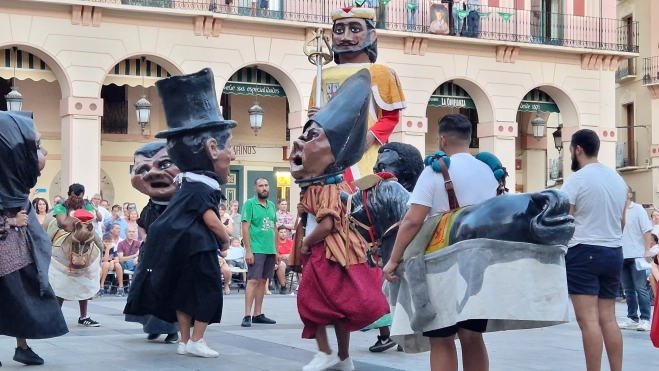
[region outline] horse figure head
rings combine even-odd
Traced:
[[[400,222],[403,218],[408,209],[407,203],[411,194],[403,186],[394,179],[378,181],[374,186],[363,189],[359,189],[351,195],[346,193],[341,193],[341,200],[346,205],[350,204],[350,220],[353,227],[369,244],[372,249],[379,248],[379,254],[385,264],[390,258]]]
[[[73,232],[69,235],[63,243],[62,247],[65,251],[69,249],[69,258],[72,269],[80,269],[88,267],[91,263],[95,237],[94,227],[91,222],[86,222],[76,221]]]

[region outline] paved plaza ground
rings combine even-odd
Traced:
[[[176,355],[176,345],[165,344],[161,341],[149,342],[138,324],[124,322],[122,312],[126,299],[108,296],[89,302],[90,317],[102,323],[101,328],[85,328],[77,326],[78,308],[76,303],[65,302],[64,313],[71,332],[60,338],[29,342],[34,350],[45,359],[47,365],[33,369],[58,371],[179,370],[212,370],[245,371],[270,370],[286,371],[300,370],[314,355],[316,348],[314,341],[300,339],[302,325],[296,310],[296,296],[274,295],[265,297],[264,314],[278,321],[276,325],[254,325],[250,328],[240,328],[244,307],[244,295],[234,290],[225,300],[222,323],[210,326],[205,338],[209,346],[221,354],[216,360]],[[485,334],[491,361],[491,371],[533,371],[537,370],[570,371],[585,370],[580,333],[572,314],[571,323],[544,329]],[[368,352],[368,347],[375,342],[377,331],[353,333],[351,351],[357,371],[429,370],[428,354],[405,354],[394,349],[378,354]],[[652,347],[648,332],[623,331],[625,350],[625,370],[656,370],[659,363],[659,350]],[[0,336],[0,360],[3,370],[24,368],[11,360],[15,344],[13,339]],[[622,320],[626,313],[626,305],[617,303],[617,314]],[[603,370],[608,370],[608,364],[604,361]]]

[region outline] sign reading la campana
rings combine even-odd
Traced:
[[[268,85],[247,83],[243,83],[228,81],[223,89],[223,93],[228,94],[249,95],[253,95],[271,97],[286,97],[284,90],[281,86],[275,85]]]
[[[463,108],[475,109],[476,107],[472,99],[467,97],[450,97],[434,95],[430,97],[429,106],[438,107]],[[555,103],[547,102],[538,102],[522,101],[519,106],[518,110],[525,112],[535,112],[539,106],[541,112],[549,112],[556,113],[560,112],[557,105]]]

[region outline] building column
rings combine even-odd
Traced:
[[[61,160],[61,194],[66,197],[69,185],[76,183],[82,184],[85,188],[85,196],[87,197],[100,192],[101,152],[101,118],[103,114],[103,99],[67,97],[60,101],[62,155]]]
[[[495,155],[502,163],[503,167],[505,167],[508,173],[508,177],[506,181],[506,185],[511,194],[515,192],[516,180],[515,168],[516,152],[516,139],[518,131],[518,124],[515,122],[502,122],[478,123],[477,132],[479,140],[479,152],[489,152]]]
[[[425,157],[425,136],[428,130],[427,117],[419,117],[403,116],[389,138],[389,142],[398,142],[412,145],[420,151],[422,157]]]
[[[303,132],[303,128],[308,119],[306,110],[288,113],[288,126],[290,135],[289,150],[288,152],[289,156],[293,148],[293,143]],[[301,202],[300,195],[301,189],[297,183],[291,177],[290,188],[290,199],[289,206],[290,212],[297,216],[297,205]]]
[[[547,140],[546,136],[538,140],[534,137],[530,135],[521,136],[522,160],[521,164],[522,170],[523,192],[537,192],[546,189],[547,185],[547,160],[546,156]]]

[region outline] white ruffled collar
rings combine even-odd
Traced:
[[[174,178],[174,182],[181,185],[184,179],[189,182],[199,182],[205,184],[215,190],[220,190],[220,186],[218,182],[214,179],[205,175],[188,172],[183,172],[185,173],[180,173]]]

